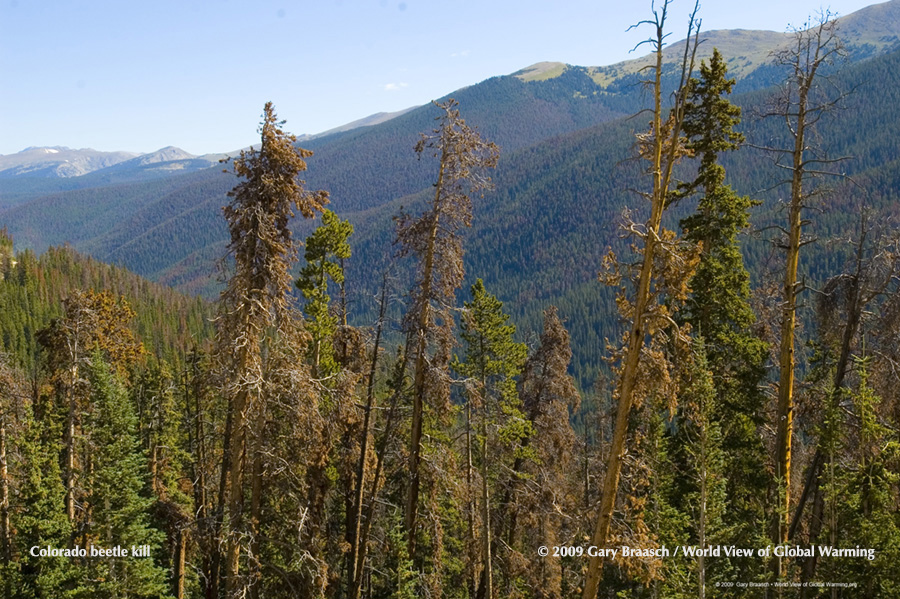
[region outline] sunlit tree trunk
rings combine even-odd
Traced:
[[[815,156],[808,158],[809,149],[808,128],[819,120],[822,114],[834,106],[836,98],[825,99],[811,96],[818,83],[816,79],[819,68],[843,52],[843,47],[836,35],[835,23],[826,11],[815,25],[795,33],[792,45],[776,55],[776,63],[789,68],[789,74],[773,114],[785,121],[793,143],[790,149],[775,151],[791,158],[787,168],[791,171],[789,212],[780,330],[778,400],[776,414],[775,473],[778,499],[772,535],[773,544],[788,543],[790,525],[792,448],[795,373],[796,366],[795,341],[797,299],[802,286],[798,277],[800,249],[810,241],[802,238],[803,216],[810,194],[804,190],[804,181],[811,171],[815,173],[827,161]],[[786,573],[782,558],[773,557],[773,573],[780,578]]]
[[[591,545],[602,548],[606,547],[618,489],[630,413],[632,408],[642,349],[649,332],[644,325],[651,299],[651,287],[655,275],[653,271],[663,214],[668,198],[673,169],[678,157],[681,123],[683,116],[683,88],[690,74],[693,58],[691,38],[696,48],[695,20],[697,5],[691,17],[682,72],[682,86],[676,93],[676,98],[669,122],[665,122],[662,103],[663,52],[665,35],[664,29],[669,2],[665,1],[660,12],[654,12],[654,19],[648,22],[656,28],[656,35],[651,42],[655,48],[656,59],[652,89],[654,103],[653,107],[650,140],[642,152],[651,163],[652,190],[647,196],[651,205],[651,213],[646,225],[642,262],[635,292],[633,316],[618,387],[619,398],[614,429],[610,446],[599,511]],[[590,558],[583,594],[584,599],[596,599],[602,572],[602,557],[596,556]]]

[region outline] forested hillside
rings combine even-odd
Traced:
[[[639,168],[632,160],[633,132],[643,126],[629,115],[648,100],[632,67],[618,66],[615,79],[604,80],[594,68],[570,67],[548,79],[524,81],[518,76],[497,77],[454,93],[468,121],[504,149],[492,190],[475,206],[474,228],[467,232],[467,272],[483,278],[510,307],[524,330],[537,335],[545,302],[558,304],[564,318],[573,323],[578,382],[589,387],[604,350],[604,338],[615,335],[611,296],[596,283],[597,264],[608,248],[617,246],[616,224],[624,207],[638,204],[628,182]],[[211,298],[220,290],[213,265],[223,253],[227,237],[218,212],[234,179],[217,169],[153,181],[93,187],[46,196],[0,215],[20,246],[39,250],[66,242],[100,260],[119,264],[159,282]],[[371,298],[390,259],[394,217],[402,206],[414,206],[428,195],[429,173],[411,149],[421,131],[429,129],[435,113],[424,106],[383,123],[310,140],[308,145],[314,152],[306,182],[331,193],[333,210],[356,225],[355,249],[367,259],[348,262],[348,291],[358,306],[357,323],[372,323],[376,310]],[[845,19],[853,41],[847,61],[827,68],[839,69],[835,85],[852,93],[844,102],[848,109],[835,115],[837,126],[823,129],[823,146],[834,156],[849,157],[840,167],[847,174],[873,181],[866,188],[876,201],[891,202],[896,177],[898,54],[876,55],[893,47],[881,28],[894,17],[894,2],[857,12]],[[766,146],[782,133],[774,119],[759,119],[775,92],[772,85],[784,75],[765,61],[767,44],[783,43],[784,36],[732,37],[717,31],[709,38],[737,48],[736,39],[752,45],[739,56],[725,56],[735,65],[753,64],[744,68],[734,101],[745,108],[741,126],[753,145]],[[748,147],[725,158],[729,180],[737,190],[765,202],[752,213],[753,229],[765,228],[782,190],[772,185],[783,174],[767,153]],[[817,215],[817,234],[825,239],[847,227],[844,210],[830,208],[837,200],[830,200]],[[753,275],[758,276],[770,245],[753,239],[745,247]],[[836,267],[834,253],[814,251],[805,265],[815,279],[825,266]],[[675,85],[674,59],[665,62],[663,82],[668,87]],[[310,224],[297,223],[295,233],[303,238],[311,231]],[[705,42],[701,54],[710,54],[711,45]],[[589,320],[588,314],[607,315]]]
[[[187,297],[167,287],[151,282],[123,269],[103,264],[68,247],[52,248],[38,257],[32,251],[15,252],[14,242],[4,231],[0,231],[0,305],[4,317],[0,321],[3,349],[10,359],[32,373],[40,360],[37,334],[63,313],[62,301],[77,291],[107,292],[114,297],[122,297],[136,310],[136,316],[132,324],[134,334],[154,356],[176,362],[195,346],[200,346],[211,337],[211,311],[209,303],[199,298]]]
[[[645,87],[607,96],[594,70],[573,67],[546,71],[551,77],[498,77],[386,122],[298,143],[269,101],[263,108],[259,144],[212,170],[66,191],[33,199],[0,214],[14,232],[0,235],[0,593],[11,599],[151,598],[474,599],[829,597],[900,598],[900,214],[900,53],[887,38],[863,60],[845,62],[839,32],[826,14],[808,30],[796,31],[756,76],[767,84],[738,93],[725,56],[711,49],[700,64],[666,46],[666,1],[644,23],[652,49]],[[97,256],[213,298],[209,304],[97,260]],[[627,96],[649,108],[625,119]],[[64,237],[75,245],[33,250]]]

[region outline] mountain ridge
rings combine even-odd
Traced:
[[[632,151],[634,133],[646,124],[629,117],[646,104],[639,87],[623,77],[612,88],[599,85],[585,67],[572,67],[554,77],[526,82],[515,76],[497,76],[453,93],[468,123],[503,147],[494,190],[477,205],[473,228],[466,232],[466,269],[512,306],[524,331],[539,329],[541,309],[548,303],[560,304],[561,314],[583,324],[590,313],[605,315],[572,331],[583,362],[598,363],[603,337],[614,338],[614,300],[596,281],[596,273],[606,248],[621,243],[615,229],[623,207],[641,205],[628,191],[641,176]],[[219,290],[213,265],[224,253],[227,236],[220,210],[236,180],[219,166],[168,177],[45,194],[0,215],[20,246],[40,250],[69,241],[75,248],[186,291],[212,296]],[[356,303],[364,314],[372,276],[391,265],[392,217],[402,208],[414,212],[426,199],[434,178],[431,160],[417,160],[413,147],[421,133],[434,127],[435,108],[427,105],[373,126],[354,128],[303,142],[314,153],[303,176],[309,189],[329,190],[333,209],[357,227],[351,242],[359,259],[348,261],[348,280],[357,286]],[[900,81],[900,51],[852,61],[840,75],[849,89],[858,88],[854,109],[842,115],[823,142],[837,151],[860,156],[847,166],[847,173],[871,181],[882,205],[893,203],[900,185],[900,164],[883,158],[900,155]],[[756,191],[770,187],[770,163],[761,153],[746,149],[726,159],[730,183],[739,191],[766,202],[754,219],[771,219],[778,197]],[[764,85],[780,74],[768,69],[744,79],[744,91],[732,98],[746,107],[743,128],[750,138],[766,143],[779,134],[773,123],[753,123],[753,115],[774,91]],[[292,229],[299,240],[307,236],[316,223],[297,219]],[[822,234],[833,229],[841,214],[823,216]],[[755,242],[747,248],[759,263],[760,244]]]

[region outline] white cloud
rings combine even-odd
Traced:
[[[408,83],[402,82],[398,83],[390,83],[383,85],[384,91],[398,91],[401,89],[408,87]]]
[[[450,57],[466,57],[470,54],[470,50],[463,50],[463,51],[451,53]]]

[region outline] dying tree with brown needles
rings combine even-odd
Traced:
[[[297,254],[297,245],[288,226],[296,208],[306,218],[310,218],[328,202],[327,193],[322,191],[308,192],[297,176],[308,167],[305,161],[313,152],[295,147],[296,137],[282,130],[284,122],[279,120],[271,102],[265,105],[260,128],[261,144],[258,149],[243,151],[233,162],[233,173],[243,179],[229,194],[231,201],[223,210],[230,232],[229,254],[234,259],[234,270],[221,297],[217,331],[217,357],[221,362],[222,390],[230,405],[225,435],[225,454],[221,488],[227,490],[228,532],[226,542],[224,589],[227,598],[242,596],[247,587],[253,596],[259,577],[257,573],[242,577],[240,567],[242,548],[249,538],[248,553],[258,541],[263,471],[262,438],[266,417],[266,401],[269,371],[266,361],[272,339],[297,337],[298,332],[291,308],[289,292],[293,282],[289,269]],[[245,516],[245,486],[249,469],[251,496],[249,531]],[[281,373],[278,378],[291,379],[292,375]]]
[[[458,230],[471,225],[472,213],[471,195],[489,188],[491,181],[485,170],[496,166],[500,149],[493,143],[484,141],[478,133],[467,125],[457,109],[458,103],[452,99],[443,104],[434,104],[444,113],[437,119],[440,124],[430,135],[423,135],[414,148],[420,156],[427,151],[440,160],[433,198],[425,212],[416,219],[405,213],[398,218],[397,242],[401,245],[401,254],[413,254],[419,261],[415,287],[411,294],[411,304],[406,314],[404,325],[413,345],[406,353],[414,362],[413,407],[409,459],[409,485],[405,518],[410,556],[415,560],[421,475],[420,471],[424,414],[426,405],[437,412],[445,412],[449,404],[450,379],[449,366],[451,357],[453,317],[450,308],[463,278],[463,249]]]

